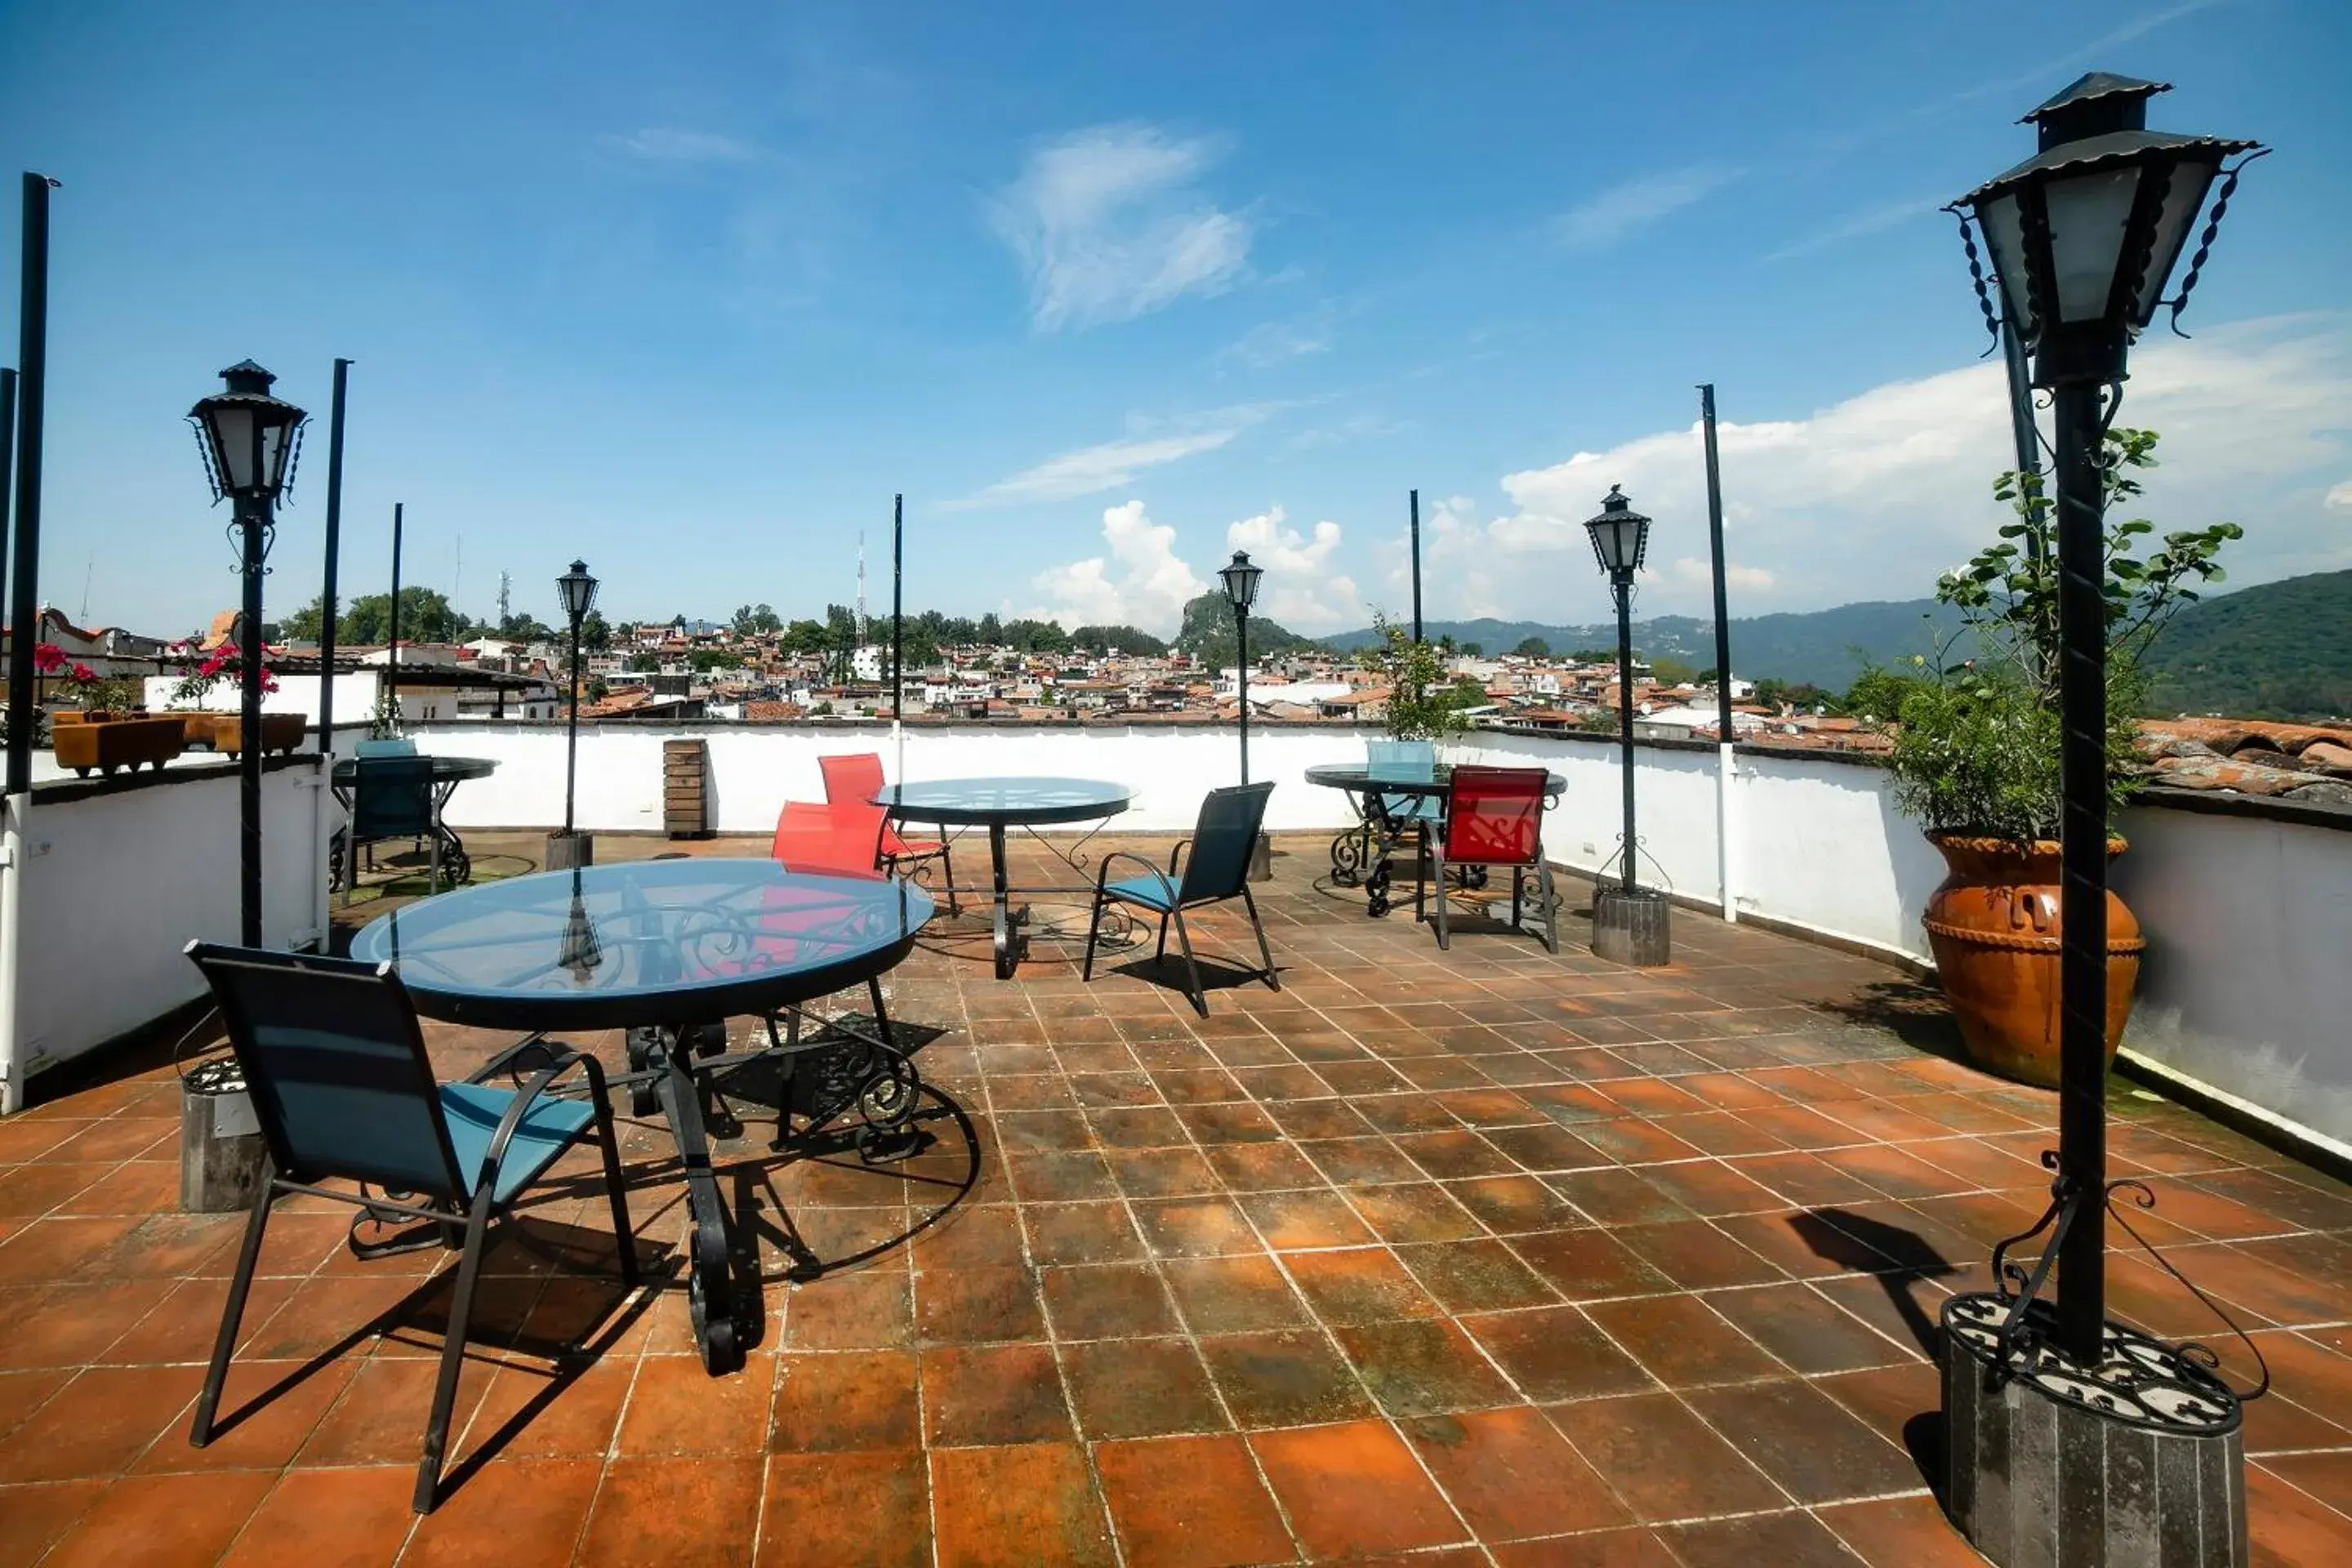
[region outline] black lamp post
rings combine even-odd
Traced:
[[[570,700],[567,735],[566,800],[561,849],[551,839],[549,863],[553,869],[560,856],[562,865],[577,867],[591,863],[592,853],[587,844],[575,837],[574,812],[577,739],[582,668],[582,634],[584,618],[594,604],[599,581],[588,573],[584,561],[576,559],[557,581],[560,599],[569,623]]]
[[[1227,597],[1234,611],[1237,640],[1237,708],[1240,741],[1240,783],[1249,784],[1248,744],[1249,725],[1247,622],[1265,570],[1252,563],[1246,552],[1237,551],[1219,574]],[[1250,875],[1253,879],[1265,880],[1271,878],[1270,847],[1262,830],[1253,848]]]
[[[2046,1249],[2032,1270],[1996,1271],[1999,1293],[1956,1297],[1946,1308],[1948,1415],[1953,1425],[1954,1515],[1987,1555],[2006,1562],[2017,1521],[1988,1499],[2009,1496],[2010,1426],[1997,1447],[1973,1440],[1979,1412],[2006,1423],[2042,1418],[2035,1398],[2055,1405],[2062,1474],[2068,1441],[2110,1441],[2120,1422],[2200,1449],[2198,1464],[2234,1464],[2239,1415],[2230,1392],[2173,1350],[2108,1325],[2104,1311],[2104,1247],[2108,1193],[2105,1157],[2107,803],[2105,436],[2119,407],[2129,343],[2168,302],[2176,321],[2196,282],[2243,163],[2229,170],[2177,296],[2164,293],[2212,183],[2234,154],[2262,151],[2252,142],[2147,131],[2146,101],[2165,85],[2092,72],[2025,116],[2040,132],[2037,153],[1954,204],[1986,325],[2000,332],[1969,223],[1982,229],[2004,321],[2032,358],[2032,385],[2052,393],[2062,742],[2061,1047],[2059,1140],[2051,1205],[2030,1237],[2049,1229]],[[2106,1531],[2135,1531],[2135,1508],[2198,1520],[2197,1487],[2153,1501],[2105,1499]],[[2234,1527],[2236,1562],[2246,1554],[2242,1510],[2229,1523],[2229,1486],[2207,1492],[2207,1541],[2224,1543]],[[2036,1300],[2055,1261],[2055,1304]],[[2002,1491],[1979,1490],[1979,1479],[1998,1474]],[[2153,1417],[2145,1395],[2161,1379]],[[2086,1538],[2082,1560],[2101,1561]]]
[[[1610,580],[1617,621],[1622,827],[1620,876],[1613,889],[1604,885],[1596,892],[1594,948],[1598,954],[1617,962],[1644,965],[1665,964],[1671,956],[1667,906],[1662,893],[1639,888],[1630,612],[1633,578],[1644,563],[1651,519],[1633,510],[1621,489],[1613,485],[1602,502],[1602,510],[1585,523],[1599,564]]]
[[[1234,611],[1237,639],[1237,679],[1240,734],[1240,779],[1245,785],[1249,781],[1248,752],[1248,672],[1247,622],[1264,570],[1251,563],[1247,552],[1236,551],[1229,563],[1219,572],[1227,597]]]
[[[221,372],[226,389],[196,403],[188,416],[195,427],[215,503],[225,496],[233,502],[240,546],[242,703],[240,723],[240,942],[249,949],[262,946],[260,837],[263,575],[275,529],[274,506],[292,482],[306,412],[268,394],[275,376],[249,359]]]

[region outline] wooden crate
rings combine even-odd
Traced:
[[[710,821],[708,749],[704,739],[669,740],[664,742],[664,798],[666,831],[670,838],[700,838],[711,837],[715,830]]]

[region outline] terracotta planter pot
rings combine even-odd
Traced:
[[[290,753],[301,745],[308,734],[308,715],[301,714],[264,713],[261,721],[262,751],[267,752]],[[211,744],[215,752],[232,755],[241,754],[243,747],[243,726],[240,713],[218,713],[208,715]]]
[[[135,771],[142,764],[158,770],[184,749],[183,728],[178,720],[145,718],[94,721],[86,715],[79,721],[59,724],[53,729],[52,742],[56,762],[85,777],[94,769],[110,777],[121,767]]]
[[[2061,933],[2060,845],[2051,840],[2026,846],[1998,838],[1930,834],[1948,864],[1948,876],[1930,898],[1924,919],[1940,982],[1967,1047],[1978,1065],[2019,1081],[2054,1088],[2059,1079]],[[2108,957],[2105,1031],[2109,1059],[2121,1041],[2131,1005],[2145,941],[2137,919],[2112,889],[2106,894]],[[2111,858],[2126,847],[2122,838],[2108,841]]]

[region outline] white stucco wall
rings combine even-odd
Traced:
[[[715,826],[723,833],[769,833],[786,801],[822,801],[821,755],[878,752],[893,783],[900,775],[889,727],[613,724],[581,727],[575,826],[589,831],[659,831],[662,827],[662,742],[696,737],[708,742]],[[906,731],[906,778],[919,780],[1016,774],[1112,779],[1136,790],[1136,801],[1115,825],[1134,832],[1191,828],[1205,792],[1239,780],[1234,732],[1187,726],[924,727]],[[447,805],[446,817],[456,827],[556,827],[562,816],[565,737],[562,726],[458,722],[420,729],[414,737],[422,752],[494,758],[500,765],[495,774],[460,785]],[[1269,803],[1268,828],[1277,831],[1336,829],[1353,818],[1346,795],[1301,782],[1308,765],[1362,761],[1364,737],[1350,731],[1319,728],[1252,731],[1252,777],[1281,781]]]
[[[2352,1158],[2352,828],[2142,806],[2126,813],[2122,826],[2132,847],[2116,862],[2116,887],[2144,923],[2149,942],[2126,1049],[2158,1068],[2295,1126],[2319,1131]]]
[[[24,1079],[156,1018],[204,992],[203,979],[180,951],[195,938],[234,942],[238,939],[239,796],[236,773],[225,768],[160,774],[140,785],[78,799],[54,799],[70,789],[36,788],[26,819],[14,1041],[0,1035],[0,1098],[13,1110]],[[311,815],[318,769],[308,762],[267,772],[263,779],[264,937],[268,946],[287,949],[315,931],[316,890],[326,877]]]

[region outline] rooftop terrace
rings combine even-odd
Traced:
[[[943,921],[886,984],[898,1023],[936,1032],[917,1059],[968,1116],[979,1166],[952,1136],[899,1168],[771,1154],[760,1108],[724,1151],[765,1330],[744,1371],[713,1382],[691,1352],[681,1289],[620,1292],[593,1183],[552,1189],[494,1253],[460,1400],[448,1500],[421,1521],[407,1507],[447,1278],[439,1251],[361,1265],[342,1248],[347,1209],[290,1199],[271,1232],[226,1404],[235,1424],[202,1452],[184,1438],[242,1219],[177,1213],[178,1096],[163,1047],[0,1125],[0,1563],[352,1562],[1234,1564],[1359,1557],[1439,1564],[1972,1563],[1935,1504],[1937,1300],[1988,1282],[1987,1250],[2039,1214],[2055,1098],[1982,1076],[1945,1056],[1941,1005],[1896,968],[1747,926],[1680,916],[1672,968],[1633,973],[1592,959],[1572,879],[1560,952],[1465,921],[1448,954],[1404,913],[1367,921],[1360,896],[1318,889],[1324,838],[1281,838],[1264,908],[1284,985],[1218,988],[1203,1020],[1144,962],[1115,958],[1090,986],[1045,945],[1012,984],[991,979],[984,924]],[[2158,1196],[2143,1230],[2252,1331],[2277,1382],[2246,1414],[2254,1561],[2316,1564],[2352,1559],[2352,1187],[2126,1082],[2116,1084],[2110,1160]],[[2137,1253],[2110,1258],[2110,1309],[2157,1331],[2208,1339],[2242,1383],[2252,1364],[2193,1298]],[[666,1138],[647,1125],[628,1134],[632,1204],[647,1249],[675,1253],[684,1219]],[[471,833],[483,874],[538,854],[538,835]],[[499,1041],[428,1025],[444,1074],[459,1073]],[[558,1375],[529,1351],[586,1332],[588,1354]],[[674,852],[656,839],[605,838],[599,858]],[[1211,951],[1247,933],[1201,916]],[[762,842],[724,838],[696,852],[761,853]]]

